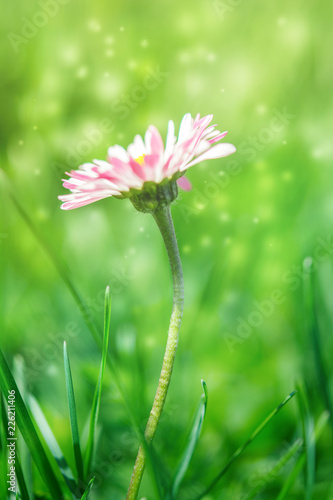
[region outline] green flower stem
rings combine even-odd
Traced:
[[[151,442],[154,436],[162,413],[171,377],[178,343],[180,326],[183,313],[184,295],[184,285],[182,267],[173,223],[171,215],[170,204],[157,210],[152,213],[162,235],[170,262],[173,280],[173,306],[165,352],[159,381],[154,401],[147,424],[145,431],[145,439],[148,444]],[[138,494],[145,465],[145,454],[142,444],[139,449],[131,479],[126,499],[129,500],[136,500]]]

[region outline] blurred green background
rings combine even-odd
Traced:
[[[57,195],[65,193],[60,183],[66,171],[94,158],[105,159],[108,145],[128,145],[137,133],[143,134],[150,123],[156,125],[164,138],[169,118],[178,126],[185,112],[211,114],[221,130],[230,130],[227,139],[239,149],[233,156],[196,166],[188,172],[194,190],[180,195],[172,210],[184,268],[186,302],[179,349],[164,417],[154,443],[170,475],[180,455],[201,393],[200,378],[206,381],[209,392],[208,410],[199,444],[178,498],[190,500],[200,493],[259,422],[304,378],[310,400],[310,410],[315,420],[329,404],[332,387],[332,327],[333,181],[331,25],[332,5],[312,2],[270,2],[225,0],[185,2],[101,2],[45,0],[22,3],[16,0],[3,4],[1,57],[2,73],[1,167],[8,177],[1,176],[1,222],[0,233],[1,271],[1,345],[10,363],[15,353],[24,356],[28,389],[38,398],[65,454],[73,465],[60,341],[66,338],[71,357],[81,430],[84,434],[101,356],[79,309],[54,263],[59,261],[87,304],[86,317],[102,327],[104,287],[109,283],[112,295],[111,350],[139,422],[145,423],[157,384],[172,301],[172,284],[165,251],[152,217],[137,213],[129,202],[107,199],[75,211],[61,212]],[[296,399],[292,400],[234,466],[207,499],[243,499],[250,487],[263,482],[258,498],[275,500],[294,464],[289,461],[273,479],[261,480],[302,432]],[[105,383],[100,422],[100,442],[96,458],[98,484],[91,499],[124,499],[138,445],[130,419],[109,371]],[[331,427],[329,423],[317,443],[315,499],[333,499]],[[287,498],[305,499],[304,475],[302,471]],[[142,486],[142,498],[155,499],[148,472]],[[307,290],[313,282],[315,314]],[[22,208],[21,212],[9,194],[11,190]]]

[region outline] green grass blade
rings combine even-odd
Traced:
[[[87,500],[90,492],[93,486],[94,480],[95,482],[95,477],[93,477],[88,484],[86,489],[82,497],[81,496],[81,500]]]
[[[23,438],[27,445],[33,459],[50,493],[53,500],[59,500],[64,498],[62,493],[61,488],[35,429],[25,404],[2,351],[0,347],[0,387],[4,394],[8,394],[8,391],[15,390],[16,422]]]
[[[55,437],[46,419],[42,410],[37,401],[33,396],[29,394],[27,398],[27,403],[29,407],[31,413],[36,422],[41,433],[48,447],[56,462],[63,477],[71,492],[74,494],[76,493],[77,487],[72,471],[71,471],[67,462],[63,455]]]
[[[205,415],[206,411],[208,395],[206,383],[202,380],[202,387],[204,392],[201,396],[199,404],[191,430],[189,436],[184,452],[177,467],[170,489],[170,494],[169,496],[170,500],[176,499],[179,488],[181,483],[188,468],[190,462],[192,458],[196,446],[199,439]]]
[[[16,471],[16,475],[19,487],[20,492],[21,500],[30,500],[28,492],[28,490],[24,477],[19,454],[17,452],[16,459],[16,465],[15,463]]]
[[[303,280],[304,301],[307,327],[312,345],[312,350],[314,358],[317,379],[323,401],[331,416],[330,422],[333,429],[333,404],[329,388],[330,386],[329,378],[323,353],[322,338],[320,329],[318,323],[317,314],[315,286],[315,276],[316,274],[313,268],[313,261],[310,257],[304,260],[304,268],[309,274]]]
[[[304,453],[302,453],[296,462],[290,474],[284,483],[283,487],[277,499],[278,500],[285,500],[292,486],[296,480],[304,466],[305,462],[305,457]]]
[[[107,286],[105,294],[104,323],[103,346],[102,357],[97,385],[95,390],[91,412],[89,432],[85,456],[85,473],[87,477],[91,469],[93,459],[95,444],[95,437],[100,405],[102,389],[102,385],[105,368],[107,359],[110,327],[111,307],[110,289]]]
[[[304,450],[301,455],[300,455],[293,468],[290,474],[284,483],[283,487],[278,496],[277,500],[285,500],[298,476],[303,468],[306,462],[306,454]],[[330,416],[328,411],[324,411],[319,418],[315,426],[314,435],[312,435],[312,439],[317,440],[320,436],[324,428],[329,420]]]
[[[279,460],[275,466],[266,474],[261,477],[259,484],[254,487],[243,500],[251,500],[257,496],[264,488],[276,478],[289,461],[294,457],[294,455],[300,451],[303,445],[303,440],[299,437],[290,447],[286,452]]]
[[[195,500],[199,500],[210,492],[229,469],[230,467],[239,457],[245,450],[255,439],[270,422],[289,401],[293,398],[297,391],[293,391],[264,419],[254,431],[246,442],[238,448],[225,465],[220,472],[214,479],[204,492],[199,495]]]
[[[84,483],[84,477],[83,462],[81,450],[79,434],[77,416],[75,400],[73,384],[69,358],[67,350],[66,342],[64,342],[64,359],[65,373],[67,394],[69,411],[71,431],[72,435],[72,441],[77,472],[79,485]]]
[[[17,479],[18,484],[21,497],[22,500],[29,500],[28,488],[25,481],[20,458],[18,447],[18,441],[16,441],[15,460],[15,464],[13,464],[15,467],[15,475]],[[1,421],[3,429],[8,429],[8,419],[2,395],[0,393],[1,401]],[[3,440],[4,444],[6,441],[6,437],[4,432]],[[6,477],[7,472],[5,466],[5,473],[2,477]],[[9,470],[9,465],[7,461],[7,467]],[[6,498],[6,496],[2,496],[1,498]],[[5,487],[6,494],[7,492]]]
[[[33,497],[33,493],[32,482],[33,484],[31,456],[29,451],[23,439],[19,441],[19,452],[20,464],[22,469],[22,473],[24,476],[27,489],[31,498]],[[12,373],[19,389],[22,397],[27,405],[27,383],[26,376],[25,363],[24,358],[18,354],[13,357],[12,366]],[[33,422],[35,426],[35,422],[33,421]],[[37,430],[38,433],[38,427]],[[44,441],[43,444],[44,447]]]
[[[305,500],[311,500],[312,496],[315,479],[315,457],[316,453],[315,446],[315,439],[313,439],[314,427],[314,423],[313,418],[310,412],[308,398],[305,389],[301,384],[297,387],[298,393],[298,400],[302,426],[303,437],[305,446],[306,464],[306,472],[305,476],[306,486],[306,491]]]

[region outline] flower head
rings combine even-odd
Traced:
[[[140,135],[135,136],[133,143],[128,146],[127,150],[118,145],[110,147],[108,151],[107,161],[97,160],[81,165],[78,170],[74,170],[67,174],[71,177],[63,182],[63,186],[71,191],[71,194],[62,195],[58,198],[63,201],[61,208],[67,210],[80,207],[110,196],[121,198],[131,197],[133,202],[142,194],[146,198],[150,196],[154,197],[158,192],[161,200],[164,185],[175,186],[175,181],[181,187],[186,190],[190,189],[190,182],[183,176],[187,169],[200,162],[205,160],[227,156],[235,152],[236,148],[231,144],[218,142],[228,134],[215,129],[215,125],[210,125],[213,115],[208,115],[201,118],[199,114],[194,118],[189,113],[184,115],[179,130],[178,139],[175,135],[175,127],[173,121],[169,121],[165,147],[159,132],[154,126],[150,126],[146,132],[144,140]],[[177,189],[168,189],[168,203],[177,196]]]

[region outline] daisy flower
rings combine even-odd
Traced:
[[[172,373],[177,348],[184,305],[184,284],[182,266],[174,227],[171,214],[171,202],[176,199],[178,192],[178,185],[187,191],[191,186],[184,174],[191,167],[202,161],[228,156],[237,150],[232,144],[219,142],[228,134],[216,129],[216,125],[211,125],[213,114],[202,117],[198,114],[194,119],[189,113],[184,115],[180,125],[178,137],[175,136],[175,127],[173,121],[169,121],[165,146],[158,130],[153,126],[149,127],[143,139],[140,135],[135,136],[133,143],[128,146],[127,150],[118,145],[109,147],[107,161],[99,160],[83,164],[80,168],[69,173],[69,179],[64,181],[63,186],[72,192],[58,197],[63,202],[61,209],[68,210],[83,206],[107,197],[129,198],[136,209],[142,212],[151,213],[154,218],[162,236],[168,256],[173,280],[173,305],[162,368],[154,400],[144,433],[145,442],[149,445],[153,439],[163,410]],[[140,445],[127,494],[127,500],[137,499],[146,461],[144,445]]]
[[[113,146],[108,149],[107,161],[94,159],[92,163],[85,163],[77,169],[66,174],[71,178],[64,180],[63,186],[72,192],[58,197],[63,203],[61,209],[68,210],[77,208],[111,196],[119,198],[130,197],[134,205],[140,210],[135,203],[142,195],[145,200],[156,197],[161,199],[168,193],[166,202],[170,203],[177,195],[176,183],[185,190],[189,190],[191,186],[189,181],[184,175],[187,169],[205,160],[224,157],[234,153],[236,149],[232,144],[219,142],[226,136],[227,132],[221,132],[216,129],[216,125],[210,125],[214,115],[208,115],[201,118],[199,113],[194,119],[188,112],[182,119],[177,138],[175,134],[174,121],[169,121],[165,146],[158,130],[154,126],[150,126],[146,132],[144,140],[140,135],[136,135],[132,144],[128,146],[127,150],[118,145]]]

